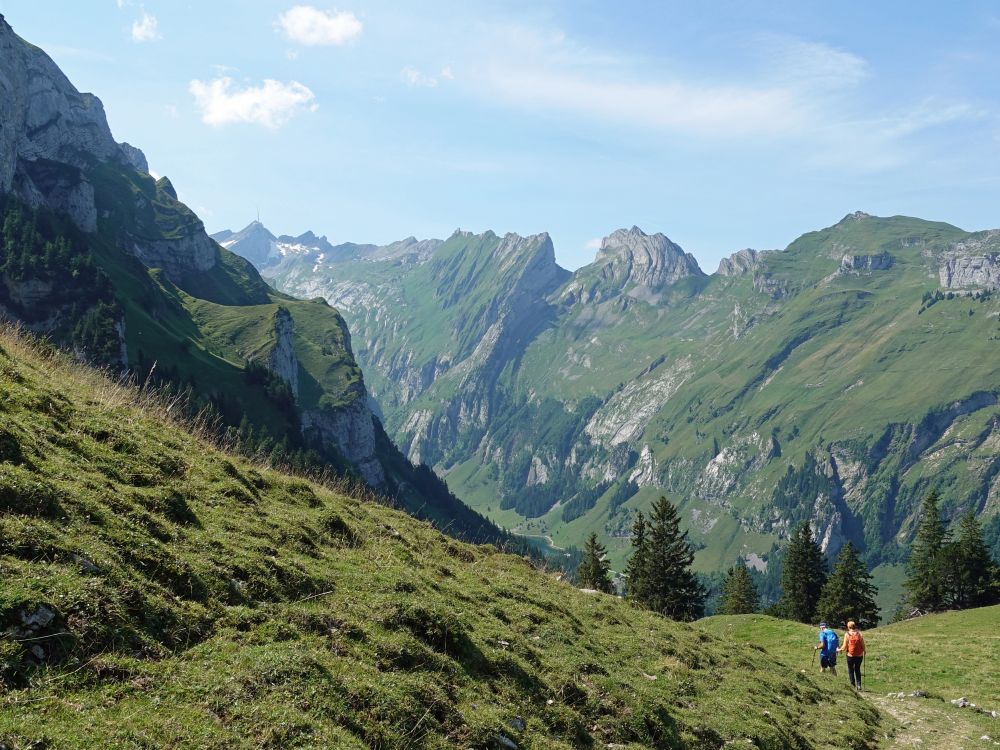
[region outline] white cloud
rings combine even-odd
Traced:
[[[410,87],[426,87],[430,88],[438,86],[438,82],[437,78],[423,73],[412,66],[405,66],[400,73],[400,79]]]
[[[351,12],[324,11],[309,5],[301,5],[293,7],[279,16],[276,25],[288,39],[306,46],[342,45],[360,36],[363,29],[361,21]]]
[[[599,237],[588,240],[585,244],[583,248],[591,252],[595,252],[600,249],[603,239]]]
[[[133,22],[131,32],[132,41],[138,43],[156,40],[160,38],[158,31],[158,21],[154,16],[143,10],[142,18]]]
[[[450,80],[454,80],[454,74],[452,70],[451,66],[445,66],[440,72],[440,76],[445,79]]]
[[[189,89],[202,115],[203,122],[215,127],[233,123],[251,123],[274,129],[284,125],[290,118],[303,109],[314,111],[317,107],[314,93],[302,84],[292,80],[288,84],[266,78],[261,86],[238,87],[231,78],[224,76],[208,82],[197,80],[190,81]]]

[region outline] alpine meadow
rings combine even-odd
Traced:
[[[620,3],[422,3],[358,0],[348,7],[214,1],[199,4],[0,0],[0,750],[118,749],[631,750],[1000,748],[1000,228],[1000,109],[995,7],[886,5]]]

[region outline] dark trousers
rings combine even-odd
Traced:
[[[849,677],[852,687],[861,688],[861,667],[864,656],[847,656],[846,660],[847,664]]]

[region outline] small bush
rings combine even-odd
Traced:
[[[24,463],[24,458],[20,443],[17,437],[12,433],[4,428],[0,427],[0,463],[5,462],[11,463],[17,465]]]
[[[321,521],[321,526],[324,533],[335,545],[340,546],[354,548],[361,546],[361,540],[354,530],[339,514],[334,511],[329,511],[323,517]]]
[[[198,517],[191,508],[186,499],[181,493],[174,489],[170,489],[162,496],[155,499],[151,509],[160,513],[169,520],[182,525],[199,525]]]
[[[434,651],[445,653],[461,652],[469,643],[465,628],[455,615],[443,609],[421,604],[412,604],[397,608],[384,624],[391,629],[405,629]]]
[[[0,474],[0,511],[20,515],[48,517],[55,517],[60,511],[61,491],[54,485],[18,467],[11,467]]]

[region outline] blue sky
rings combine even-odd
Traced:
[[[326,2],[113,0],[0,0],[0,10],[20,35],[47,50],[79,88],[101,96],[116,137],[142,147],[154,172],[167,176],[212,230],[242,227],[257,214],[275,232],[297,234],[309,228],[336,241],[387,242],[410,235],[444,237],[456,229],[551,233],[560,263],[571,268],[593,259],[595,240],[624,225],[665,232],[712,271],[721,257],[743,247],[782,248],[801,233],[834,223],[851,210],[923,216],[976,230],[1000,225],[1000,5],[992,2],[704,2],[519,2]]]

